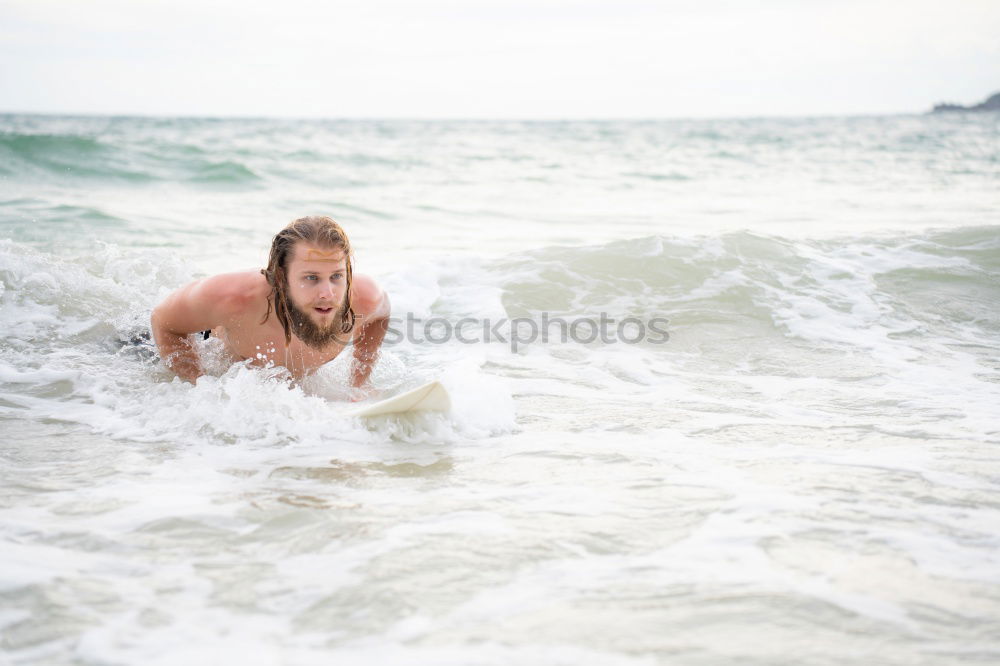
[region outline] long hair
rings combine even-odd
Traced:
[[[352,331],[355,324],[356,316],[351,303],[352,269],[352,251],[347,235],[337,222],[327,216],[308,216],[297,219],[290,223],[273,238],[267,267],[261,270],[271,289],[267,299],[267,310],[260,324],[265,323],[269,318],[272,308],[285,333],[285,345],[290,344],[292,334],[287,305],[287,268],[296,243],[302,241],[325,248],[339,249],[345,254],[346,294],[341,311],[340,334],[346,334]]]

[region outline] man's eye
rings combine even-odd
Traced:
[[[339,280],[343,278],[343,274],[341,273],[337,273],[332,276],[334,280]]]
[[[305,277],[305,279],[311,281],[315,281],[317,278],[318,277],[314,275],[310,275]]]

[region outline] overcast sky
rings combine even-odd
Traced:
[[[242,0],[0,0],[0,111],[126,114],[317,117],[495,118],[658,118],[923,112],[938,100],[974,104],[1000,88],[1000,0],[699,0],[367,0],[363,2],[288,0],[255,3]]]

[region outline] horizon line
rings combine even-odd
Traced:
[[[810,119],[841,118],[860,118],[934,115],[933,108],[926,111],[855,112],[837,113],[787,113],[736,115],[716,115],[696,116],[688,115],[666,116],[451,116],[309,116],[279,115],[179,113],[175,114],[159,113],[72,111],[0,110],[0,116],[42,116],[72,118],[151,119],[233,120],[336,121],[450,122],[641,122],[725,120]]]

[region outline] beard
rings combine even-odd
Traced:
[[[325,326],[321,326],[315,323],[309,312],[304,311],[295,305],[285,293],[284,300],[292,333],[310,347],[314,349],[321,350],[333,342],[343,343],[344,341],[340,338],[343,319],[346,305],[343,301],[330,317],[329,323]]]

